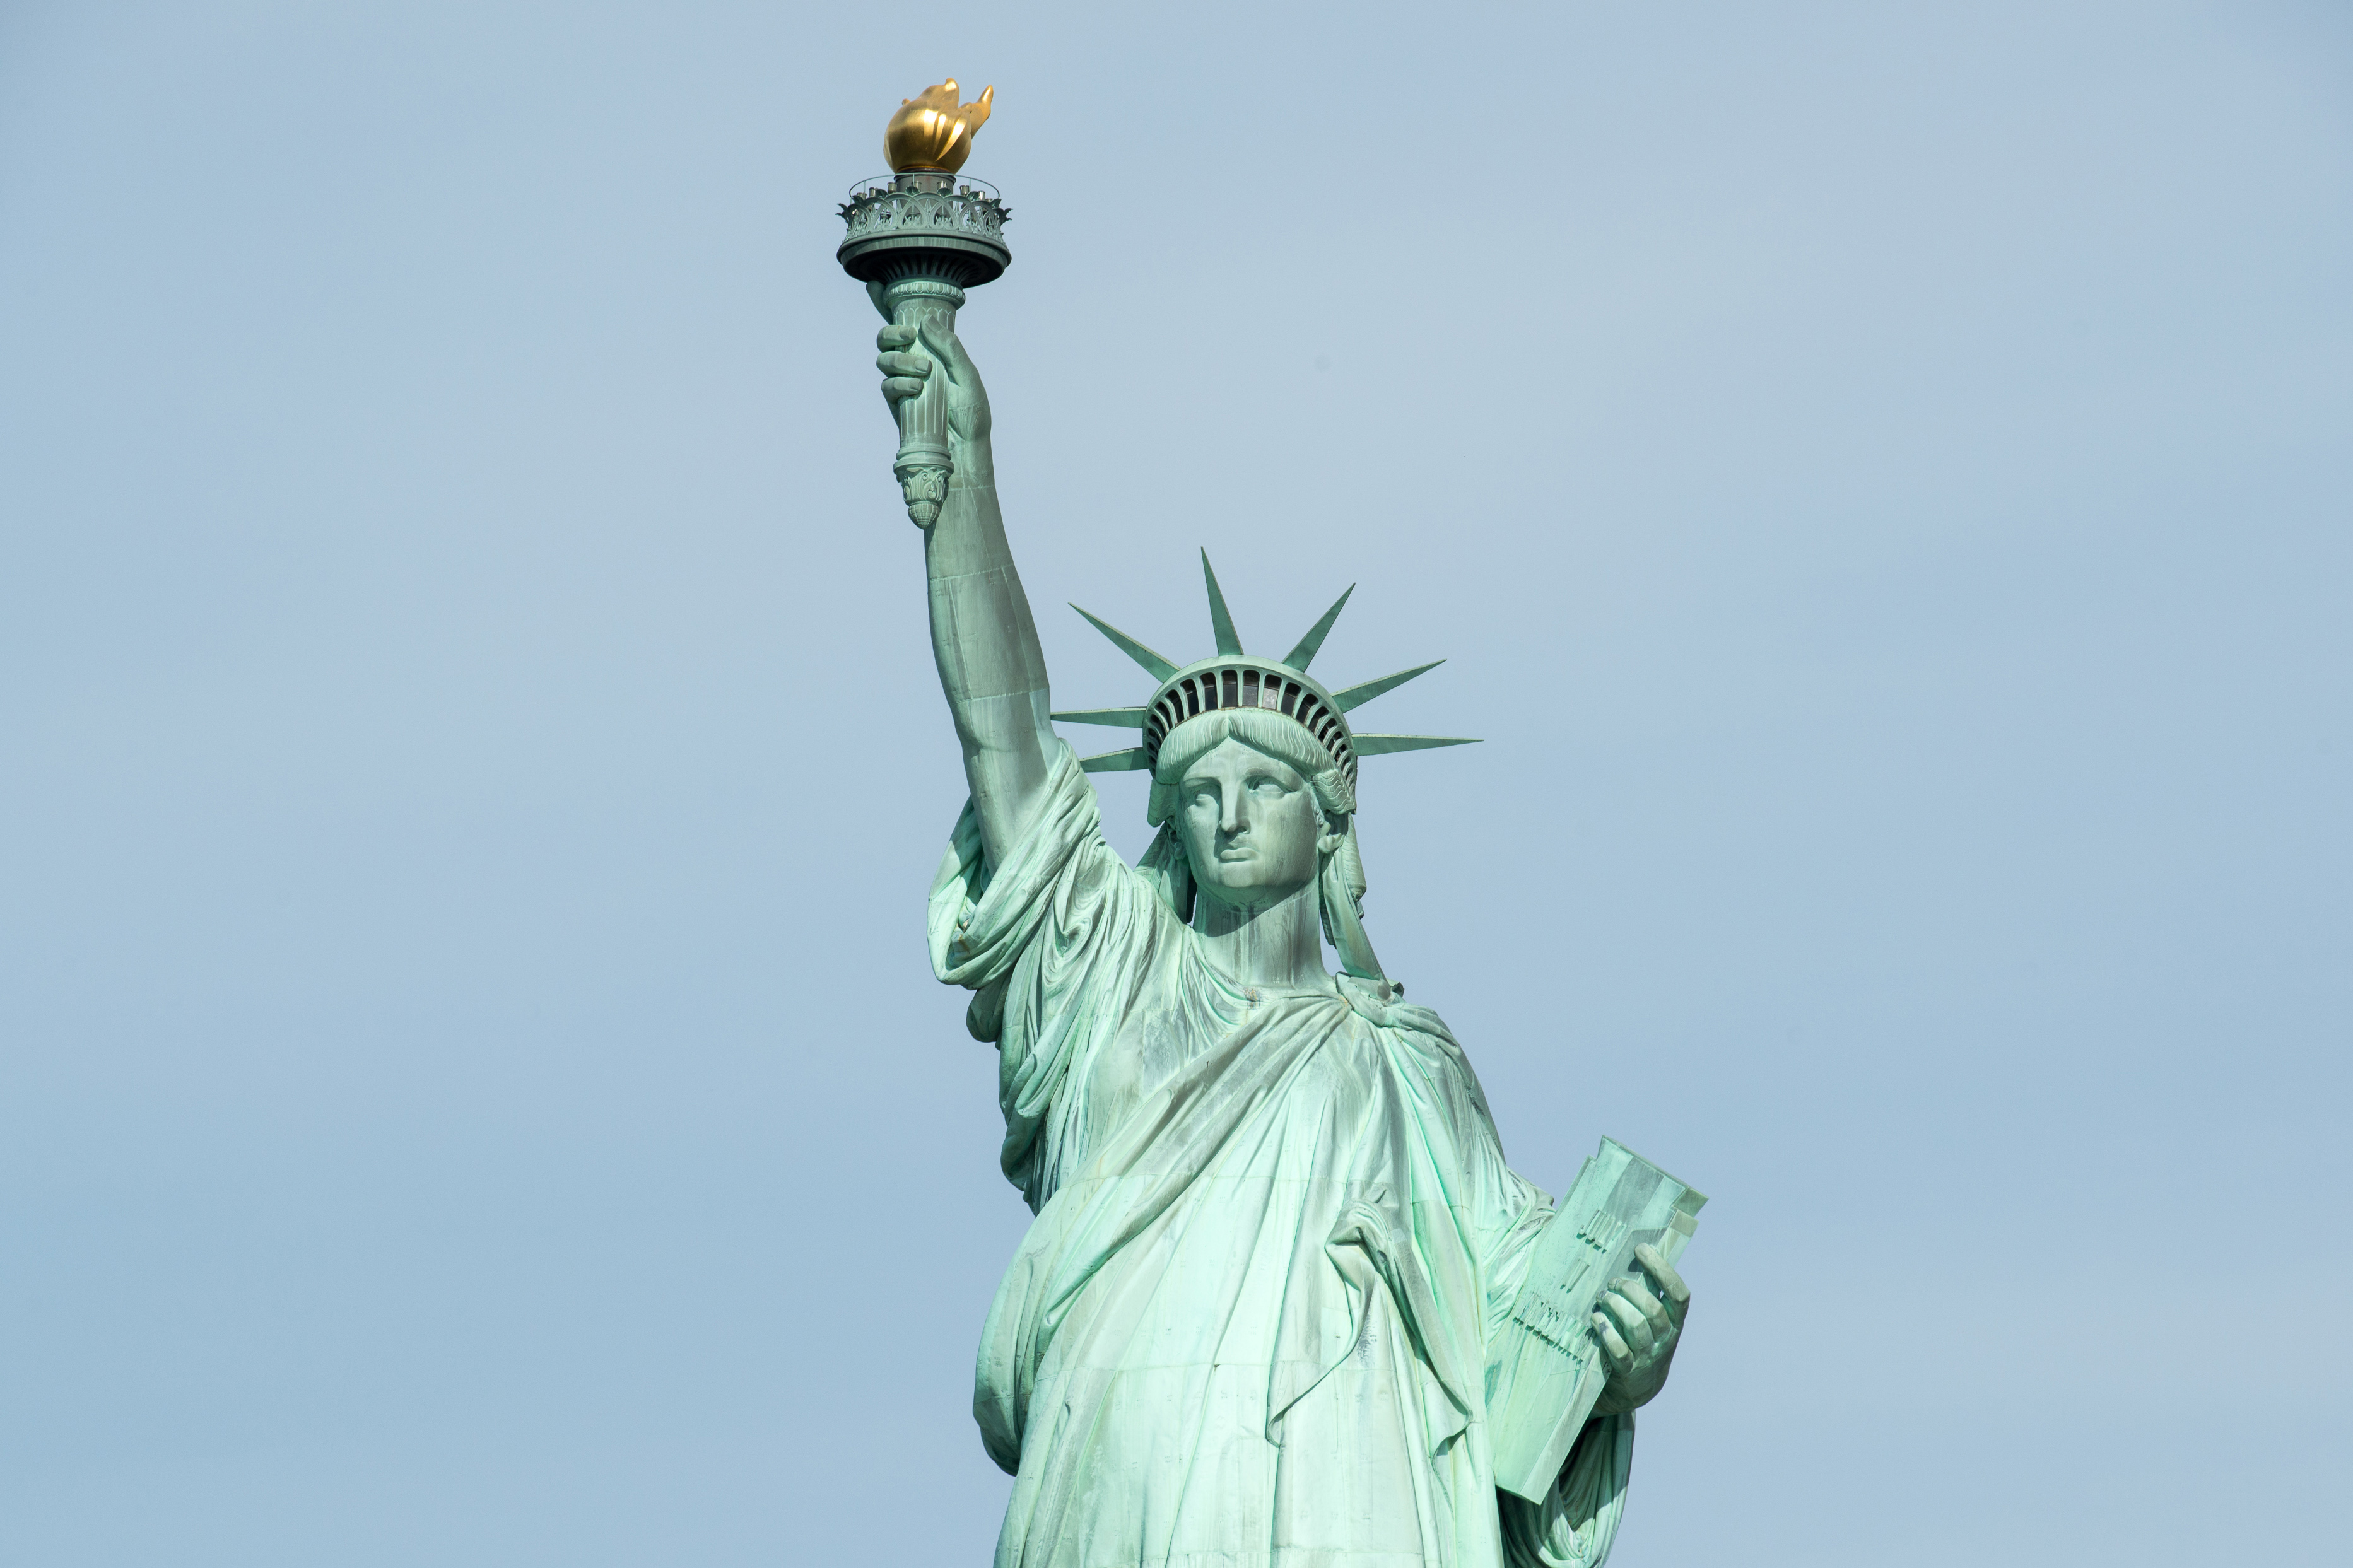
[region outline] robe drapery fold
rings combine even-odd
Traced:
[[[931,893],[931,952],[939,978],[975,990],[967,1026],[999,1048],[1004,1169],[1037,1214],[989,1311],[978,1356],[975,1411],[988,1454],[1017,1479],[997,1549],[997,1568],[1598,1568],[1614,1538],[1630,1466],[1631,1416],[1592,1422],[1542,1506],[1495,1491],[1484,1402],[1486,1345],[1507,1314],[1551,1202],[1507,1166],[1471,1064],[1437,1015],[1348,977],[1295,993],[1236,984],[1212,969],[1195,933],[1103,839],[1094,794],[1065,745],[1046,802],[1002,865],[987,864],[967,805]]]

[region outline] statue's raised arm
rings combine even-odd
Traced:
[[[1008,546],[994,481],[990,406],[977,370],[952,328],[939,318],[915,325],[886,325],[878,335],[883,395],[892,406],[922,395],[930,378],[944,377],[953,467],[935,520],[924,531],[933,644],[941,682],[961,742],[969,785],[986,850],[999,862],[1032,816],[1050,776],[1049,765],[1058,741],[1050,726],[1049,680],[1032,613]],[[871,289],[887,318],[881,287]]]

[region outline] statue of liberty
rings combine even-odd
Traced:
[[[988,1312],[978,1356],[974,1409],[988,1455],[1016,1478],[995,1561],[1005,1568],[1597,1568],[1609,1550],[1627,1498],[1635,1412],[1662,1386],[1688,1305],[1688,1289],[1655,1247],[1609,1285],[1592,1330],[1609,1361],[1607,1384],[1541,1502],[1497,1489],[1486,1382],[1490,1354],[1554,1211],[1547,1196],[1508,1168],[1475,1073],[1443,1022],[1387,977],[1360,919],[1366,883],[1355,834],[1359,758],[1454,742],[1356,731],[1348,713],[1421,670],[1330,690],[1308,672],[1346,594],[1280,659],[1247,654],[1203,555],[1215,655],[1182,667],[1089,616],[1157,685],[1138,707],[1054,714],[1037,632],[994,490],[989,401],[948,313],[899,310],[876,281],[885,399],[944,404],[949,461],[925,504],[911,481],[910,511],[923,529],[934,649],[971,792],[930,894],[929,946],[938,978],[970,989],[969,1032],[999,1050],[1004,1171],[1036,1215]],[[1089,771],[1148,772],[1152,846],[1133,868],[1105,843]],[[1053,729],[1053,719],[1132,727],[1141,743],[1082,763]]]

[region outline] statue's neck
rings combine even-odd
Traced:
[[[1236,984],[1297,990],[1317,988],[1329,983],[1323,958],[1318,887],[1313,881],[1279,902],[1256,909],[1221,903],[1205,893],[1197,897],[1193,929],[1208,948],[1211,962]]]

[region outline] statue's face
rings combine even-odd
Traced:
[[[1198,892],[1220,902],[1250,909],[1275,904],[1313,883],[1317,877],[1320,821],[1313,792],[1300,773],[1285,763],[1234,739],[1228,739],[1188,767],[1178,786],[1180,834]]]

